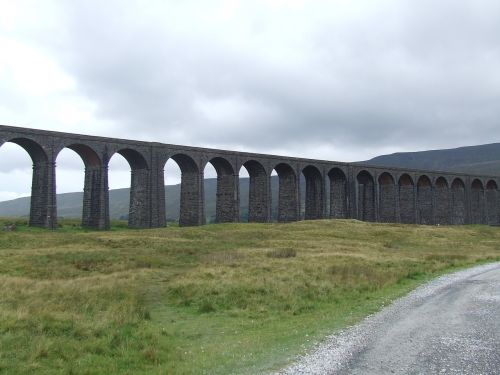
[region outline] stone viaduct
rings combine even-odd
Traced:
[[[25,149],[33,161],[33,173],[30,215],[30,225],[51,228],[57,228],[56,175],[56,157],[62,149],[68,148],[76,152],[83,160],[85,167],[82,225],[89,228],[109,229],[108,161],[117,152],[129,162],[131,172],[129,226],[133,228],[153,228],[166,226],[165,207],[164,168],[168,159],[174,159],[181,169],[181,196],[179,225],[184,226],[204,225],[205,221],[204,208],[204,167],[211,162],[217,173],[216,222],[239,222],[239,170],[244,167],[249,173],[249,222],[271,222],[271,174],[273,170],[277,172],[279,183],[278,222],[298,221],[300,217],[300,175],[305,177],[305,220],[328,218],[353,218],[365,221],[429,224],[498,224],[500,220],[500,198],[498,190],[500,177],[468,175],[457,173],[378,167],[356,163],[346,163],[193,147],[64,133],[7,126],[0,126],[0,146],[6,142],[13,142]]]

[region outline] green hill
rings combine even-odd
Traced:
[[[365,162],[372,165],[385,166],[391,166],[405,168],[452,171],[475,174],[492,175],[500,175],[500,143],[494,143],[491,144],[463,147],[451,149],[435,150],[416,152],[405,152],[379,156]]]

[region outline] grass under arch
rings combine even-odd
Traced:
[[[173,227],[151,230],[127,230],[122,223],[115,223],[111,232],[84,231],[73,221],[64,221],[60,230],[54,232],[26,227],[20,220],[16,232],[0,232],[0,373],[13,374],[251,374],[267,372],[281,367],[333,330],[352,324],[431,277],[462,267],[486,261],[500,260],[500,228],[481,226],[438,227],[365,223],[349,220],[325,220],[283,224],[224,224],[190,228]]]

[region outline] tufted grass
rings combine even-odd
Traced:
[[[154,230],[126,230],[124,223],[115,222],[111,232],[95,232],[81,229],[76,221],[64,221],[60,229],[54,232],[26,227],[24,220],[18,220],[18,231],[0,233],[0,374],[256,374],[279,368],[332,331],[356,322],[431,277],[463,267],[487,261],[500,260],[500,229],[486,226],[434,227],[363,223],[349,220],[302,222],[287,224],[228,224],[189,228],[172,227]],[[0,220],[0,228],[9,220]]]

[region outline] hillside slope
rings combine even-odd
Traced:
[[[58,216],[62,218],[80,218],[82,213],[82,208],[83,192],[76,192],[72,193],[57,194]],[[128,216],[129,196],[129,188],[110,190],[110,215],[111,219],[124,219]],[[29,215],[30,203],[30,197],[17,198],[18,199],[0,202],[0,216],[7,217],[24,217]],[[168,221],[177,221],[179,214],[180,184],[175,185],[168,185],[165,187],[166,203],[166,213]],[[205,202],[206,200],[205,212],[208,222],[214,221],[215,215],[216,178],[205,179]],[[249,178],[240,178],[240,197],[241,195],[240,215],[244,220],[248,215],[248,192]],[[278,182],[276,177],[272,177],[272,193],[277,196]]]
[[[419,226],[367,223],[348,220],[303,221],[287,224],[227,224],[182,228],[173,227],[149,230],[126,230],[122,224],[109,231],[86,231],[62,220],[58,231],[29,228],[19,220],[17,230],[12,232],[0,231],[0,366],[2,374],[104,374],[108,375],[123,374],[145,375],[158,374],[268,374],[280,368],[331,333],[354,324],[431,277],[480,262],[500,260],[500,228],[481,226]]]
[[[405,168],[424,169],[461,172],[474,174],[495,175],[500,175],[500,143],[494,143],[483,145],[463,147],[451,149],[433,150],[417,152],[411,152],[397,153],[379,156],[365,162],[373,165],[400,167]]]

